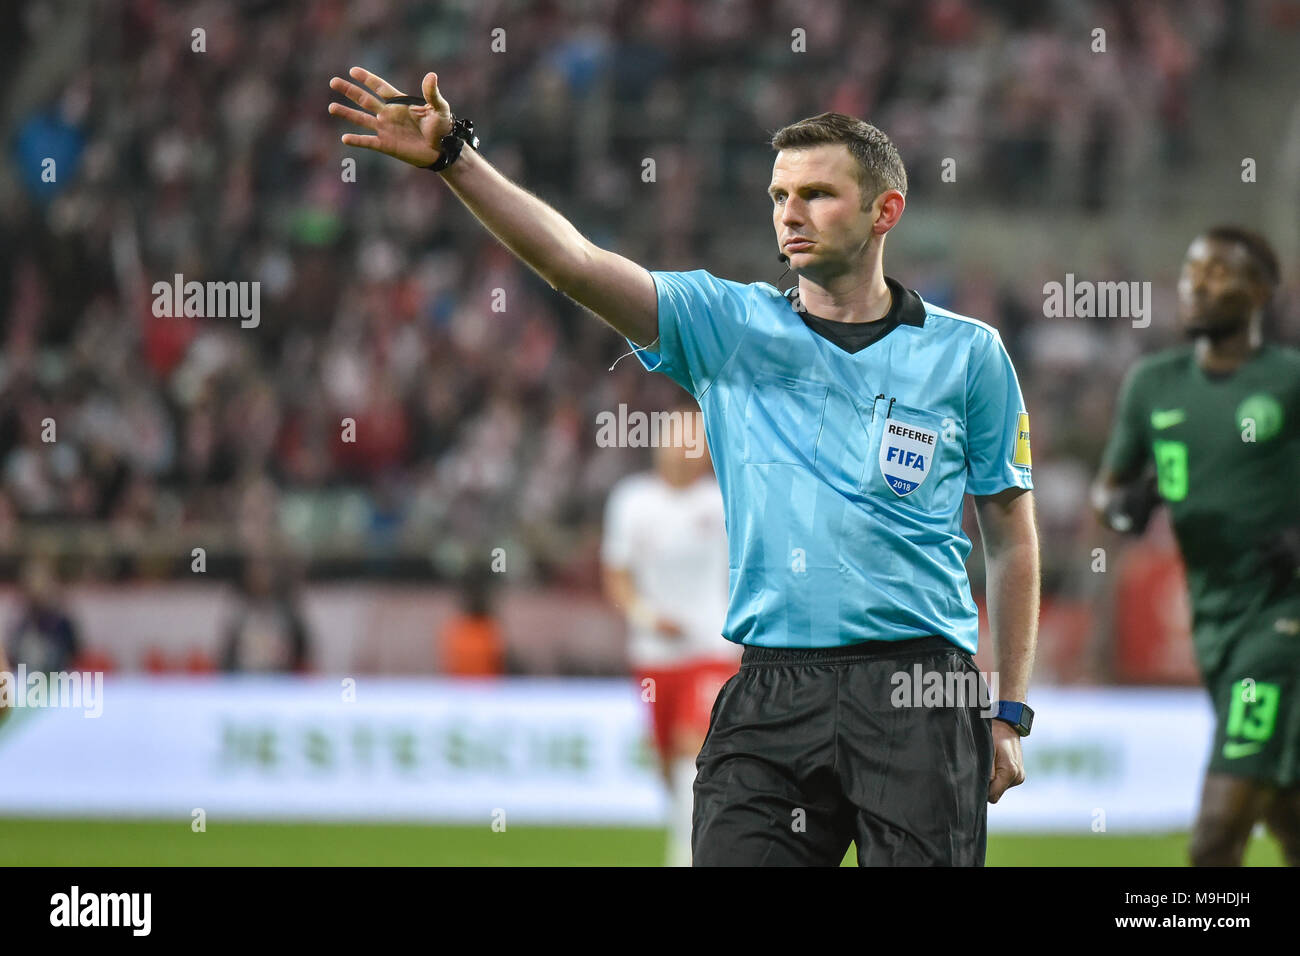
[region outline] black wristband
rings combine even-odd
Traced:
[[[459,157],[464,146],[468,145],[477,151],[479,145],[479,139],[474,133],[473,121],[466,119],[458,119],[453,114],[453,123],[451,131],[440,140],[440,155],[437,161],[427,168],[435,172],[440,172],[456,161]]]
[[[450,132],[442,137],[440,144],[440,156],[434,163],[424,168],[437,172],[444,170],[458,159],[463,148],[467,144],[477,151],[480,140],[474,133],[473,120],[458,119],[453,115],[453,123]],[[384,98],[385,104],[411,105],[427,105],[423,96],[407,95],[400,95]]]

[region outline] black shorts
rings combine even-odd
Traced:
[[[1277,613],[1263,621],[1257,632],[1241,639],[1228,649],[1216,670],[1204,677],[1216,712],[1216,727],[1207,772],[1256,780],[1263,785],[1287,789],[1300,783],[1300,657],[1297,636],[1276,628]]]
[[[907,691],[918,672],[960,675],[947,686],[973,681],[986,688],[970,655],[941,637],[888,642],[874,641],[842,648],[788,650],[746,647],[739,672],[725,684],[714,705],[708,733],[697,761],[692,841],[694,865],[839,865],[851,841],[856,841],[859,865],[984,865],[986,843],[987,794],[993,759],[991,719],[981,713],[980,698],[958,697],[918,707]]]

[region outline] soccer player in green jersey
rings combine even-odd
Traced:
[[[1193,615],[1193,640],[1197,663],[1216,712],[1216,729],[1190,848],[1193,865],[1239,865],[1253,827],[1261,818],[1278,839],[1290,866],[1300,862],[1300,351],[1263,341],[1260,323],[1281,277],[1276,256],[1266,239],[1246,229],[1222,225],[1197,236],[1186,254],[1178,285],[1179,319],[1191,343],[1154,354],[1132,368],[1121,392],[1116,420],[1093,491],[1093,505],[1102,520],[1116,530],[1141,533],[1155,504],[1166,504],[1185,565]]]

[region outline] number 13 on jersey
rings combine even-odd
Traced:
[[[1157,440],[1153,444],[1153,455],[1156,463],[1158,487],[1161,497],[1167,501],[1181,501],[1186,497],[1188,489],[1188,457],[1186,444],[1178,441]]]

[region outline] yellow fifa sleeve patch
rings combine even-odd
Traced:
[[[1030,431],[1029,416],[1025,411],[1019,414],[1013,461],[1014,465],[1026,467],[1031,467]]]

